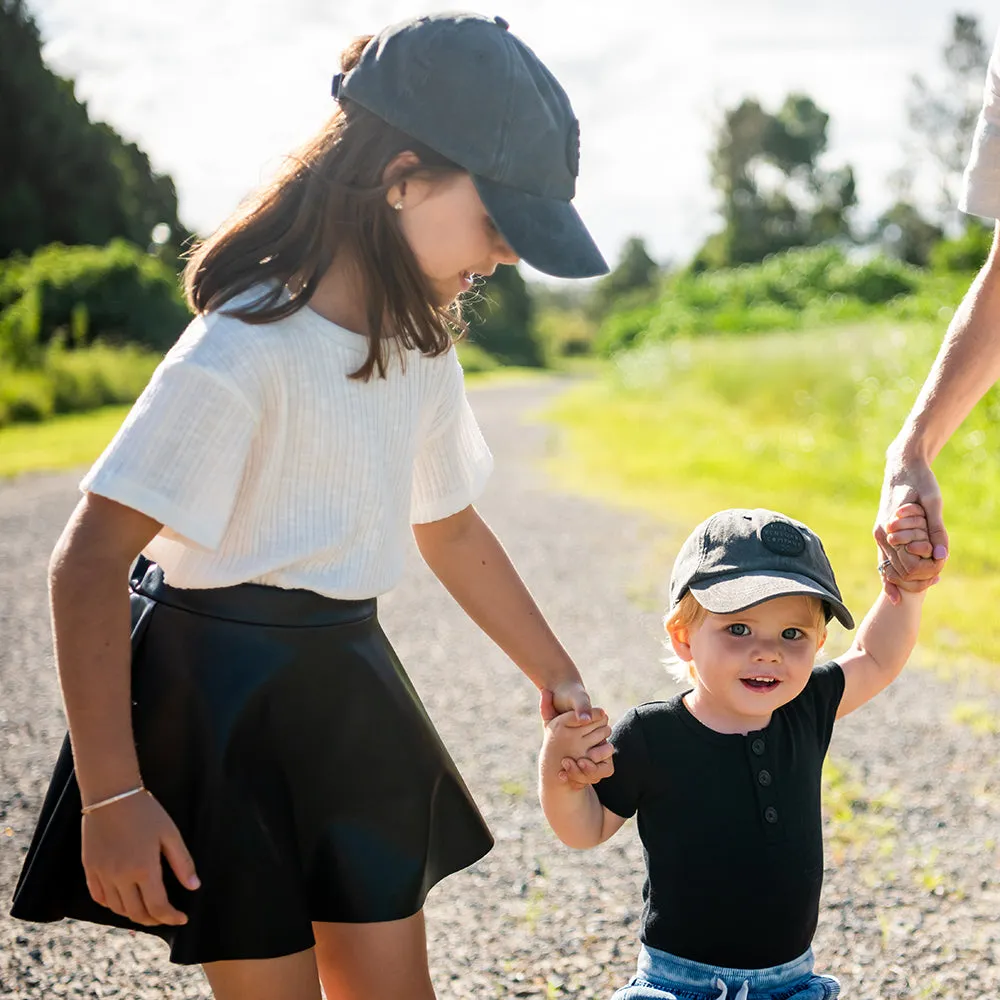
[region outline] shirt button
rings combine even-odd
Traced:
[[[754,754],[759,756],[764,754],[765,749],[765,744],[763,740],[758,737],[751,742],[751,749]]]
[[[769,771],[763,768],[758,775],[758,781],[761,786],[769,786],[772,781],[772,777]]]
[[[772,806],[768,806],[764,812],[765,821],[771,824],[774,824],[778,822],[778,811]]]

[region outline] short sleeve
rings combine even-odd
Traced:
[[[830,742],[838,709],[844,692],[845,680],[843,670],[834,660],[814,668],[804,691],[799,697],[803,710],[809,713],[811,721],[815,728],[821,752],[825,754]]]
[[[233,509],[256,428],[255,414],[236,386],[183,357],[166,357],[137,401],[113,440],[79,485],[82,491],[95,493],[142,512],[201,548],[212,550],[220,544]]]
[[[641,717],[634,707],[622,717],[613,729],[610,741],[616,751],[613,758],[614,773],[593,786],[601,804],[620,817],[628,818],[635,814],[644,793],[648,789],[649,769],[649,756],[642,728]]]
[[[988,219],[1000,219],[1000,33],[998,33],[988,67],[983,94],[983,103],[974,135],[970,157],[963,175],[962,187],[958,207],[962,212]]]
[[[445,378],[434,419],[418,449],[414,464],[411,494],[411,523],[425,523],[442,519],[460,511],[475,501],[485,486],[493,467],[493,458],[466,397],[462,369],[453,349],[447,356]]]

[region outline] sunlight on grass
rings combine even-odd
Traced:
[[[846,763],[827,758],[824,762],[822,776],[822,797],[827,846],[833,859],[839,864],[850,858],[865,856],[868,860],[891,857],[896,845],[897,824],[892,814],[899,806],[898,796],[891,793],[871,797]]]
[[[552,472],[570,488],[658,514],[682,534],[716,510],[726,507],[764,507],[781,511],[810,525],[822,537],[848,604],[859,619],[879,592],[875,548],[869,532],[877,509],[885,449],[898,430],[937,349],[943,331],[936,327],[882,325],[835,331],[690,339],[622,354],[603,379],[578,386],[559,397],[547,414],[565,429],[566,449],[552,461]],[[1000,662],[1000,516],[1000,390],[993,388],[936,461],[951,538],[951,560],[943,581],[928,598],[921,639],[924,646]],[[841,637],[834,633],[828,648],[839,652]]]
[[[553,376],[553,371],[548,369],[511,366],[502,366],[488,371],[471,371],[465,373],[465,384],[468,389],[476,389],[536,382]]]
[[[114,435],[130,408],[126,406],[107,407],[85,413],[56,417],[40,423],[16,424],[0,430],[0,477],[9,477],[20,473],[69,468],[88,464],[94,461]]]
[[[964,701],[955,705],[949,714],[950,721],[969,727],[977,736],[991,736],[1000,734],[1000,716],[990,711],[989,707],[986,703],[979,701]]]

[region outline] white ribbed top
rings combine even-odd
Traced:
[[[171,586],[208,589],[246,582],[312,590],[336,598],[370,598],[391,589],[401,575],[410,524],[441,519],[467,507],[479,495],[492,469],[492,459],[465,396],[462,371],[454,350],[434,359],[409,350],[393,360],[385,379],[353,380],[347,377],[365,359],[368,341],[304,308],[284,320],[255,326],[216,312],[194,320],[163,360],[111,443],[83,480],[80,487],[143,512],[165,525],[144,552],[162,567]]]
[[[964,173],[958,208],[963,212],[989,219],[1000,219],[1000,33],[998,33],[989,63],[984,87],[982,108],[977,123],[969,159]]]

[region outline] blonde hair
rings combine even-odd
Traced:
[[[696,600],[689,590],[683,596],[675,607],[664,618],[663,623],[668,636],[664,643],[667,653],[663,660],[664,665],[672,678],[679,684],[693,682],[693,664],[680,659],[673,649],[669,637],[679,629],[689,633],[702,625],[710,613]],[[807,595],[801,595],[808,598],[810,606],[814,610],[816,627],[824,630],[829,618],[828,606],[821,599]]]
[[[690,631],[700,626],[708,616],[708,611],[698,603],[689,590],[683,596],[674,609],[665,616],[663,622],[668,638],[663,641],[666,652],[663,663],[672,679],[680,685],[693,680],[692,667],[691,663],[681,660],[672,647],[670,637],[677,630]]]

